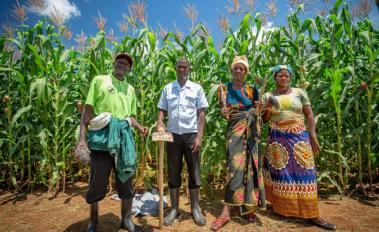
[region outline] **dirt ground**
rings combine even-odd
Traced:
[[[40,232],[53,231],[85,231],[88,221],[88,207],[84,198],[88,185],[84,183],[77,183],[66,190],[66,193],[60,193],[55,199],[49,199],[48,193],[39,193],[22,195],[0,190],[0,231],[36,231]],[[327,199],[320,199],[320,213],[324,219],[337,225],[339,231],[379,231],[379,201],[377,197],[370,201],[345,197],[340,200],[338,195]],[[235,211],[231,222],[224,227],[220,232],[245,231],[323,231],[318,228],[302,220],[287,218],[276,215],[269,209],[264,212],[257,212],[258,218],[255,223],[249,223],[237,216]],[[174,232],[197,231],[210,231],[210,225],[222,208],[220,200],[221,196],[214,200],[202,199],[201,206],[207,220],[206,226],[200,227],[195,225],[190,214],[189,202],[186,196],[182,195],[180,201],[180,207],[183,212],[178,220],[170,227],[165,227],[162,231]],[[100,204],[99,231],[108,232],[119,231],[120,203],[107,196]],[[134,222],[142,227],[142,231],[160,231],[158,217],[150,216],[134,217]]]

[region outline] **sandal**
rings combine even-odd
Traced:
[[[252,223],[256,220],[257,216],[252,212],[250,213],[249,213],[245,215],[245,219],[251,223]]]
[[[224,226],[229,222],[230,222],[230,221],[229,217],[228,219],[224,218],[217,218],[216,220],[212,222],[211,226],[211,230],[213,231],[217,231],[218,230]]]

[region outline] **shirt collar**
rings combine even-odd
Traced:
[[[126,82],[126,77],[125,75],[123,80],[121,80],[117,79],[113,74],[113,72],[110,72],[109,74],[113,80],[117,81],[118,82]]]
[[[191,82],[188,78],[184,86],[183,87],[183,88],[187,88],[190,89],[193,84],[193,82]],[[173,87],[179,89],[181,89],[180,85],[178,81],[179,80],[175,80],[174,84],[173,82]]]

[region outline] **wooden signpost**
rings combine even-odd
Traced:
[[[164,157],[164,142],[173,142],[173,137],[171,133],[167,132],[165,132],[163,128],[159,128],[159,131],[153,133],[152,138],[153,141],[159,141],[159,166],[158,179],[159,197],[160,201],[159,210],[159,227],[161,231],[163,227],[163,177]]]

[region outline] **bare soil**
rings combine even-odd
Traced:
[[[33,194],[18,194],[0,189],[0,231],[36,231],[40,232],[51,231],[85,231],[88,223],[88,206],[85,201],[84,197],[87,190],[87,184],[78,182],[66,189],[66,193],[60,193],[55,199],[50,199],[50,194],[43,192],[37,192]],[[375,196],[368,200],[345,197],[333,196],[319,201],[321,215],[326,220],[337,225],[339,231],[379,231],[379,198]],[[323,231],[301,219],[288,218],[276,215],[269,209],[264,212],[257,212],[258,219],[252,224],[239,217],[237,212],[233,213],[232,221],[219,231],[221,232],[242,231]],[[222,207],[221,201],[222,195],[217,196],[212,200],[202,197],[201,206],[207,220],[206,226],[202,227],[195,225],[190,214],[190,207],[188,199],[183,193],[180,200],[181,215],[171,227],[164,227],[163,231],[179,232],[192,231],[210,231],[210,224],[221,211]],[[123,231],[118,229],[120,221],[120,203],[107,197],[100,203],[99,224],[99,232]],[[142,227],[142,231],[159,231],[159,221],[157,216],[147,216],[143,217],[134,217],[134,222]]]

